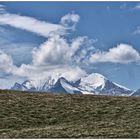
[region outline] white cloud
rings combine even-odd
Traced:
[[[79,37],[73,40],[72,46],[76,48],[77,45],[78,47],[74,54],[76,55],[72,55],[73,60],[75,63],[84,65],[89,64],[89,57],[91,57],[91,56],[96,50],[94,46],[94,44],[95,44],[97,40],[92,39],[88,39],[88,37],[84,36],[86,37]]]
[[[5,7],[6,9],[5,5],[0,4],[0,13],[5,13],[6,12]]]
[[[133,6],[132,6],[125,2],[126,3],[123,3],[120,7],[120,9],[125,10],[127,10],[131,12],[135,11],[140,10],[140,3],[138,3]]]
[[[139,25],[133,33],[134,35],[139,34],[140,34],[140,27]]]
[[[57,36],[53,36],[48,39],[48,41],[47,41],[41,45],[40,46],[39,48],[35,48],[33,51],[33,64],[36,65],[51,65],[64,64],[68,62],[69,61],[69,57],[68,54],[70,49],[69,45],[64,38],[63,38],[58,35]]]
[[[127,7],[127,3],[123,3],[120,7],[120,9],[126,9]]]
[[[140,3],[138,4],[134,7],[132,8],[135,10],[140,10]]]
[[[1,4],[0,3],[0,8],[5,8],[5,5]]]
[[[55,33],[64,34],[65,30],[66,30],[62,25],[50,23],[45,21],[40,21],[32,17],[23,16],[15,14],[3,13],[5,14],[0,14],[0,24],[3,25],[7,25],[17,28],[22,29],[27,31],[32,32],[39,35],[44,37],[48,37],[51,33]]]
[[[13,42],[15,43],[11,42],[12,43],[8,42],[1,43],[1,39],[0,41],[0,49],[6,53],[7,54],[11,56],[15,65],[19,65],[23,63],[27,63],[25,64],[31,63],[32,57],[32,49],[37,46],[37,44],[29,43],[17,43]]]
[[[70,28],[72,28],[74,30],[76,25],[79,21],[80,20],[80,16],[78,14],[70,13],[62,17],[60,23],[64,26]]]
[[[140,60],[140,56],[139,52],[138,52],[131,46],[127,44],[121,44],[116,47],[109,49],[109,51],[102,51],[104,52],[99,51],[95,53],[91,56],[90,61],[92,63],[102,63],[106,62],[117,63],[126,64],[134,62],[139,62]]]
[[[94,43],[86,37],[78,37],[74,39],[69,43],[68,42],[64,37],[60,37],[59,35],[55,36],[51,36],[46,42],[41,45],[40,46],[39,48],[35,48],[33,51],[33,64],[36,65],[52,65],[65,64],[72,65],[72,64],[76,62],[76,63],[80,63],[81,61],[81,59],[85,59],[88,51],[94,52],[89,48],[94,48],[91,43]],[[89,44],[92,46],[87,46]],[[75,58],[75,62],[74,61]]]
[[[15,75],[23,77],[23,76],[27,78],[27,79],[38,80],[42,80],[46,79],[51,76],[52,77],[54,77],[56,79],[60,77],[64,77],[71,81],[79,79],[79,77],[86,75],[86,72],[78,67],[78,66],[62,65],[53,65],[55,66],[50,65],[46,66],[42,66],[38,67],[33,65],[27,65],[23,64],[22,66],[17,69],[13,71],[13,75],[14,73]]]
[[[140,3],[138,3],[134,6],[132,6],[128,8],[130,11],[139,11],[140,9]]]
[[[36,34],[45,37],[47,37],[51,35],[57,34],[62,35],[66,34],[67,30],[69,29],[74,30],[77,23],[80,19],[80,16],[77,14],[73,14],[75,13],[68,14],[62,17],[60,22],[59,24],[55,24],[45,21],[41,21],[36,19],[32,17],[24,16],[16,14],[11,14],[7,12],[0,12],[0,25],[7,25],[24,30],[35,33]],[[4,11],[6,9],[4,9],[5,7],[1,5],[0,8],[0,9]]]
[[[13,61],[11,57],[12,56],[7,55],[7,54],[0,50],[0,69],[8,73],[12,71],[14,68]]]

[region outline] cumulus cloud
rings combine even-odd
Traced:
[[[70,43],[64,38],[58,35],[56,36],[51,36],[46,42],[41,45],[40,46],[39,48],[35,48],[33,51],[33,64],[36,65],[49,65],[66,64],[71,65],[76,63],[77,64],[81,62],[83,58],[85,60],[87,55],[89,56],[88,52],[91,51],[92,53],[94,52],[90,50],[95,48],[92,46],[93,42],[94,41],[92,41],[86,37],[78,37],[74,39],[72,39]]]
[[[10,56],[5,53],[1,51],[0,54],[0,69],[1,73],[2,71],[6,73],[11,74],[15,76],[16,76],[28,79],[37,80],[44,80],[51,76],[52,77],[54,77],[56,79],[60,77],[64,77],[71,81],[74,81],[79,79],[79,77],[87,75],[86,74],[86,72],[79,67],[74,65],[62,64],[51,65],[37,66],[33,64],[22,64],[22,65],[18,67],[14,65],[12,60],[11,56]]]
[[[58,36],[53,36],[49,38],[46,42],[41,45],[40,46],[39,48],[35,48],[33,51],[33,64],[36,65],[54,65],[67,63],[69,61],[69,57],[68,55],[69,49],[70,51],[69,45],[64,38],[61,37],[57,35]]]
[[[8,55],[2,51],[0,49],[0,69],[8,73],[10,72],[15,68],[13,62],[12,57]]]
[[[56,77],[65,77],[69,80],[76,80],[80,78],[81,76],[86,75],[86,72],[79,67],[76,61],[75,63],[73,57],[76,56],[78,57],[76,53],[83,44],[84,46],[85,37],[78,37],[70,42],[68,44],[68,41],[64,38],[57,35],[58,36],[51,36],[45,43],[41,44],[39,48],[35,48],[32,53],[32,57],[33,57],[31,65],[27,65],[23,64],[15,73],[15,74],[20,75],[25,75],[30,78],[32,77],[32,79],[35,78],[35,79],[46,78],[50,76],[50,75]],[[88,40],[86,36],[86,41]],[[43,74],[43,78],[42,76]]]
[[[109,51],[102,51],[104,52],[98,51],[91,56],[90,61],[92,63],[101,63],[106,62],[117,63],[126,64],[134,62],[136,62],[140,61],[140,56],[139,52],[134,49],[131,45],[125,44],[121,44],[116,47],[109,49]]]

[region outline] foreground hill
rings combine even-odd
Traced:
[[[71,94],[60,94],[28,93],[16,91],[0,91],[0,138],[62,138],[136,138],[140,137],[140,97],[122,97],[100,96],[91,95]]]

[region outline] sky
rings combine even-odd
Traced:
[[[63,76],[71,80],[75,80],[85,75],[96,72],[100,73],[112,81],[134,90],[140,88],[140,19],[139,21],[140,13],[140,2],[0,2],[0,87],[2,89],[11,87],[16,82],[22,82],[26,79],[37,79],[41,80],[47,78],[51,75],[56,76],[56,75]]]

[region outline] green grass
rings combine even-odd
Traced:
[[[29,93],[9,91],[0,91],[0,138],[140,138],[140,97],[114,97],[86,95],[57,94],[41,93]]]

